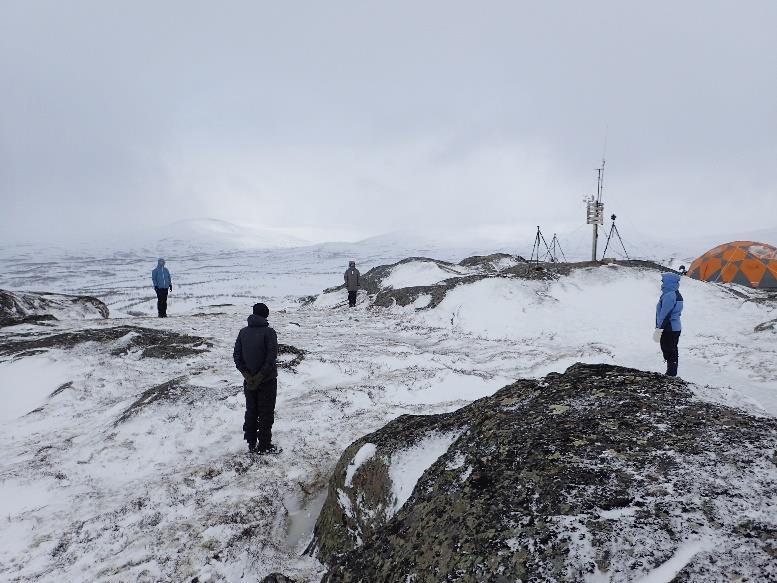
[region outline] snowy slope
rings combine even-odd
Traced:
[[[29,289],[44,277],[50,290],[94,294],[108,302],[113,318],[94,322],[56,322],[38,333],[132,324],[207,337],[214,343],[210,350],[175,360],[145,358],[138,352],[121,353],[121,346],[92,342],[22,358],[0,357],[0,379],[4,401],[29,390],[29,401],[19,400],[0,429],[0,535],[6,543],[0,550],[0,579],[34,581],[88,580],[92,581],[247,580],[280,570],[303,581],[316,581],[323,569],[315,560],[299,555],[307,543],[327,478],[345,446],[401,414],[447,412],[495,391],[516,378],[561,371],[574,361],[615,363],[659,371],[663,364],[651,336],[659,282],[656,272],[610,267],[586,269],[555,282],[491,278],[453,289],[437,308],[346,309],[344,297],[329,304],[300,307],[295,298],[341,282],[348,257],[344,251],[316,248],[193,255],[170,260],[175,288],[167,321],[142,316],[155,310],[149,278],[154,261],[140,255],[77,257],[51,263],[37,257],[0,260],[0,288]],[[686,308],[680,358],[680,375],[695,382],[700,398],[733,404],[761,414],[777,415],[777,352],[772,331],[754,332],[755,325],[777,318],[775,303],[747,301],[724,288],[683,279]],[[281,371],[276,436],[286,450],[280,457],[248,461],[241,438],[243,396],[230,356],[235,336],[256,299],[266,299],[281,341],[306,350],[307,356],[296,372]],[[178,389],[124,417],[123,413],[151,390],[171,381]],[[0,332],[0,346],[19,337],[21,332],[6,328]],[[429,273],[404,273],[401,284],[413,283]]]
[[[531,348],[522,360],[525,375],[541,376],[548,372],[562,370],[576,361],[613,363],[645,370],[659,370],[662,363],[658,346],[652,339],[655,303],[660,289],[660,277],[656,271],[630,269],[615,265],[584,269],[555,281],[530,281],[495,278],[457,287],[435,309],[413,313],[412,320],[418,324],[456,330],[482,338],[521,344]],[[744,300],[731,295],[730,288],[683,278],[681,290],[685,299],[680,367],[683,378],[704,385],[736,388],[738,405],[746,402],[777,415],[777,373],[769,363],[777,362],[777,348],[769,334],[753,331],[756,326],[777,316],[777,305]]]
[[[465,274],[469,271],[465,268],[457,266],[442,266],[438,263],[425,261],[410,261],[412,262],[403,263],[394,267],[388,277],[383,280],[383,287],[389,287],[395,289],[417,286],[426,286],[435,284],[450,278],[460,276]]]

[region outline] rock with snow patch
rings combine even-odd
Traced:
[[[106,305],[98,299],[88,296],[73,296],[60,294],[21,292],[13,292],[5,290],[0,290],[0,327],[23,323],[62,319],[93,319],[106,318],[110,315]]]
[[[403,306],[412,306],[418,309],[429,309],[437,307],[451,290],[489,278],[521,279],[526,280],[554,280],[579,270],[603,265],[599,262],[527,262],[523,257],[500,253],[468,257],[457,264],[423,257],[410,257],[393,264],[376,267],[361,275],[362,288],[370,296],[372,305],[380,307]],[[650,261],[633,260],[617,262],[620,267],[666,271],[672,270]],[[306,305],[316,305],[317,299],[330,294],[343,294],[344,285],[325,289],[322,296],[309,296],[301,302]],[[332,307],[332,303],[324,301],[319,305]],[[343,297],[334,306],[345,302]]]
[[[93,342],[104,344],[113,355],[117,356],[139,351],[141,358],[156,358],[171,359],[182,358],[199,354],[211,347],[211,342],[206,338],[169,331],[128,325],[102,328],[93,328],[47,335],[39,335],[0,342],[0,355],[31,355],[51,349],[69,349],[84,343]]]
[[[272,573],[264,578],[260,583],[296,583],[295,580],[280,573]]]
[[[698,400],[683,380],[616,366],[576,364],[562,374],[551,374],[540,380],[522,380],[453,413],[430,416],[403,416],[349,446],[335,468],[327,499],[314,531],[318,556],[330,566],[323,582],[390,581],[633,581],[671,571],[668,580],[700,582],[731,580],[777,580],[777,421]]]

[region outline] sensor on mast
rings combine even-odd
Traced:
[[[601,167],[597,169],[597,189],[596,196],[592,195],[586,200],[587,204],[587,224],[591,224],[593,228],[592,239],[592,261],[597,261],[598,227],[604,224],[604,205],[602,201],[605,161],[603,158]]]

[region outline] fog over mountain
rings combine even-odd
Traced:
[[[212,5],[174,1],[161,4],[144,1],[122,4],[5,1],[0,19],[0,82],[4,88],[0,117],[0,242],[68,242],[206,217],[263,228],[283,229],[304,240],[356,239],[398,230],[529,229],[540,223],[550,232],[575,230],[584,220],[583,196],[594,190],[594,171],[606,153],[606,207],[654,238],[770,228],[777,209],[776,131],[777,104],[777,4],[766,0],[744,3],[658,2],[642,5],[604,0],[566,5],[501,1],[487,4],[400,1],[382,5],[246,2]]]

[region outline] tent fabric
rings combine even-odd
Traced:
[[[750,241],[736,241],[720,245],[710,250],[695,260],[691,265],[688,272],[688,276],[703,281],[715,282],[734,283],[754,288],[777,289],[777,248],[767,244]]]

